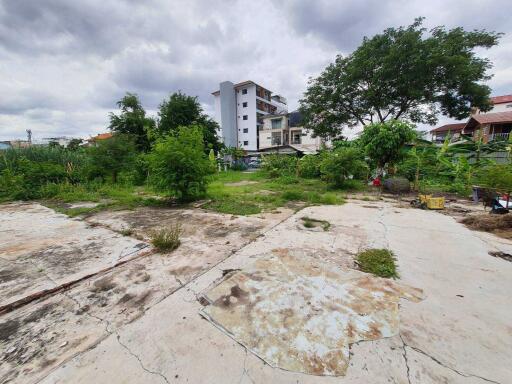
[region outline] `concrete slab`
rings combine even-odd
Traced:
[[[0,206],[0,256],[1,260],[0,271],[0,307],[16,301],[45,289],[49,289],[73,281],[111,266],[127,258],[134,257],[143,249],[149,245],[136,239],[123,236],[103,228],[92,228],[82,221],[71,219],[39,204],[12,203]]]
[[[8,313],[0,317],[0,383],[12,380],[16,382],[34,382],[45,376],[74,356],[94,347],[126,325],[144,316],[147,310],[163,300],[188,282],[210,269],[258,236],[261,230],[272,226],[279,222],[286,212],[268,217],[234,218],[230,215],[209,215],[206,219],[193,221],[187,225],[187,237],[182,238],[181,247],[169,254],[147,254],[106,272],[98,274],[59,294],[48,297]],[[110,236],[140,242],[129,237],[122,237],[108,228],[99,218],[90,225],[74,219],[85,226],[86,230],[95,234],[99,229]],[[222,241],[218,234],[210,235],[215,227],[222,228],[225,222],[238,224],[229,234],[231,240]],[[148,231],[155,225],[162,225],[161,217],[154,215],[156,221],[144,222]],[[44,217],[48,216],[47,210],[35,207],[33,211]],[[112,213],[115,218],[119,214],[139,214],[125,211]],[[26,277],[26,272],[20,267],[20,276]],[[143,379],[144,375],[134,374],[134,378]],[[58,237],[49,240],[59,243]],[[194,232],[193,224],[200,228]],[[104,212],[101,217],[111,217]],[[165,223],[173,223],[171,218]],[[174,214],[181,214],[174,209]]]
[[[114,288],[101,292],[107,313],[113,316],[114,320],[101,321],[99,329],[108,330],[103,338],[96,338],[95,349],[77,351],[74,357],[47,369],[41,374],[34,373],[41,364],[32,366],[22,363],[7,371],[20,373],[15,377],[0,374],[0,378],[11,377],[15,383],[33,382],[48,383],[126,383],[157,382],[168,383],[332,383],[346,383],[508,383],[512,373],[512,329],[510,325],[510,296],[512,280],[512,263],[488,255],[488,251],[495,250],[496,238],[470,231],[450,217],[434,212],[400,208],[389,202],[371,202],[372,208],[365,208],[365,203],[332,207],[310,207],[292,216],[216,264],[191,275],[191,279],[166,296],[152,295],[141,311],[133,311],[126,321],[115,320],[129,310],[115,302],[137,285],[128,279],[129,270],[120,271],[112,280],[127,290],[116,293]],[[242,269],[264,254],[280,248],[301,249],[306,255],[339,267],[353,266],[352,253],[367,247],[390,247],[397,255],[401,282],[424,289],[425,299],[419,303],[401,302],[400,309],[401,322],[399,336],[351,344],[350,361],[345,378],[313,376],[272,368],[201,317],[198,312],[204,307],[196,298],[220,283],[229,269]],[[148,282],[165,282],[156,275],[174,267],[167,260],[153,257],[154,265],[143,263],[151,271],[149,280],[140,282],[135,294],[142,294]],[[307,232],[300,228],[300,218],[305,215],[330,222],[333,226],[326,232]],[[90,295],[95,282],[91,281],[87,287],[79,287],[83,293],[77,292],[78,305]],[[511,254],[512,245],[500,238],[500,250]],[[138,262],[126,264],[123,268],[131,268],[135,277],[141,268]],[[166,295],[178,281],[170,277]],[[0,342],[1,351],[7,351],[11,345]],[[97,305],[89,306],[98,312],[102,308],[100,299]],[[1,368],[7,365],[3,354]],[[61,344],[70,337],[58,338]],[[91,311],[92,318],[100,313]]]
[[[340,268],[300,252],[277,248],[272,254],[263,255],[207,292],[203,297],[210,303],[200,312],[203,316],[271,366],[291,371],[315,375],[335,376],[344,375],[349,363],[349,345],[356,342],[394,336],[398,334],[399,324],[398,306],[400,297],[419,301],[422,297],[421,290],[403,286],[391,280],[378,278],[358,271]]]

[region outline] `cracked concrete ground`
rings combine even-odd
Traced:
[[[239,250],[218,248],[219,257],[199,271],[182,277],[163,279],[153,278],[163,269],[174,269],[172,258],[151,255],[126,264],[112,272],[65,292],[0,317],[0,322],[17,321],[18,329],[42,334],[38,339],[42,346],[46,341],[62,347],[52,350],[33,367],[23,361],[25,353],[18,354],[14,366],[22,374],[12,377],[2,375],[3,381],[53,383],[330,383],[508,383],[512,374],[512,330],[511,321],[512,263],[488,255],[488,251],[512,252],[512,242],[483,233],[470,231],[450,217],[436,212],[399,208],[390,202],[352,203],[341,206],[323,206],[306,208],[277,225],[267,225],[258,231],[264,235],[241,244]],[[242,268],[263,254],[278,248],[300,248],[310,256],[345,267],[353,266],[352,255],[365,247],[390,247],[396,254],[402,283],[423,289],[426,298],[418,303],[400,302],[400,331],[397,336],[351,344],[350,363],[345,377],[319,377],[272,368],[202,318],[198,313],[203,307],[196,298],[222,281],[224,271]],[[60,352],[74,342],[72,335],[45,328],[47,322],[39,320],[58,316],[63,307],[68,309],[69,332],[74,329],[71,321],[81,322],[77,326],[89,336],[90,347],[66,354]],[[145,289],[138,289],[136,283],[122,284],[130,274],[142,285],[152,282],[173,281],[164,287],[156,283],[152,288],[149,303],[125,309],[125,304],[145,294]],[[329,221],[332,227],[328,232],[307,230],[300,224],[303,216]],[[53,351],[59,351],[58,362],[51,362]],[[133,295],[121,300],[132,288],[136,288]],[[2,352],[10,347],[2,339]],[[75,315],[88,306],[85,316]],[[188,256],[199,251],[188,248]],[[117,300],[113,306],[109,299],[112,295]],[[201,257],[207,257],[209,251],[205,250]],[[39,317],[31,314],[37,308]],[[151,276],[145,281],[144,272]],[[184,260],[185,254],[175,261]]]

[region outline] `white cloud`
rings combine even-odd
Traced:
[[[115,102],[127,91],[138,93],[146,109],[153,114],[163,98],[177,90],[197,96],[208,114],[213,112],[211,93],[222,80],[241,81],[251,79],[287,97],[291,108],[296,108],[310,76],[315,76],[340,52],[347,53],[359,44],[363,36],[379,32],[387,26],[408,25],[416,16],[425,15],[429,26],[441,24],[462,25],[466,28],[486,28],[507,32],[511,29],[507,19],[506,2],[475,0],[446,2],[439,0],[433,2],[399,0],[387,2],[372,0],[329,1],[323,0],[304,2],[263,0],[258,2],[207,0],[185,1],[152,0],[141,2],[129,0],[42,0],[36,1],[0,0],[0,140],[25,137],[25,129],[31,128],[35,137],[58,135],[86,136],[106,130],[109,111],[115,110]],[[511,93],[512,83],[512,42],[507,35],[501,45],[485,53],[495,62],[494,77],[490,83],[496,93]]]

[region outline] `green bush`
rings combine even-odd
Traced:
[[[356,259],[360,269],[365,272],[371,273],[381,277],[390,278],[395,278],[399,277],[395,263],[395,257],[392,251],[385,249],[369,249],[362,252],[358,253]]]
[[[185,201],[191,201],[204,195],[208,181],[207,176],[214,173],[214,167],[210,162],[207,156],[204,152],[204,147],[201,127],[193,126],[188,127],[180,127],[177,136],[169,136],[158,141],[149,156],[150,181],[158,190],[173,194],[180,200]]]
[[[507,192],[512,191],[512,165],[502,165],[491,165],[483,167],[479,170],[477,172],[476,178],[479,184],[491,188],[495,188]]]
[[[351,177],[356,178],[363,178],[367,170],[367,164],[362,160],[361,153],[355,148],[340,148],[325,154],[320,165],[320,170],[322,179],[331,184],[337,187],[342,187],[346,181]]]
[[[294,175],[296,174],[298,158],[294,155],[271,154],[262,156],[262,166],[261,166],[264,171],[267,171],[270,177],[279,177],[283,175]]]
[[[320,178],[321,174],[320,168],[322,160],[322,155],[307,155],[303,157],[298,161],[298,176],[305,178]]]

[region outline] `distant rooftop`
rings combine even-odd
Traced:
[[[490,98],[493,104],[500,104],[505,103],[512,102],[512,95],[501,95],[503,96],[498,96],[492,97]]]
[[[236,84],[234,84],[234,88],[238,88],[252,84],[264,89],[270,92],[268,89],[258,84],[251,80],[247,80]],[[212,95],[216,95],[220,94],[220,90],[217,90],[213,92],[212,91]]]

